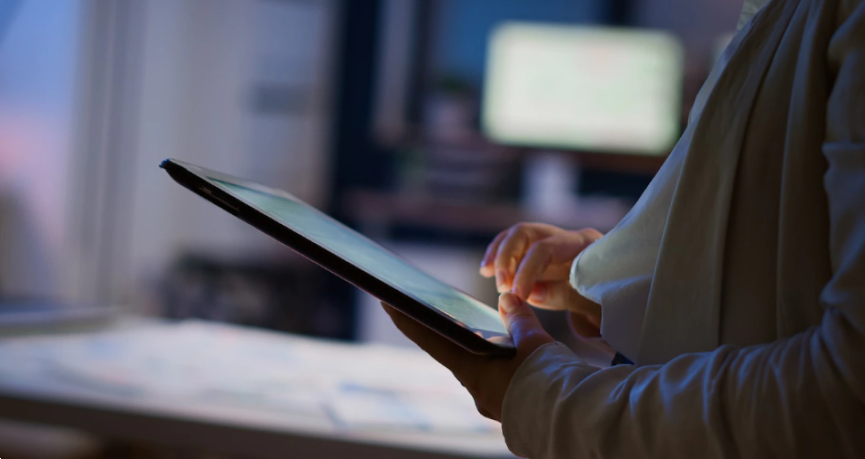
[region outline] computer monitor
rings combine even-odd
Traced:
[[[570,26],[515,22],[509,22],[497,27],[490,36],[482,112],[482,123],[485,134],[494,141],[504,144],[592,152],[655,156],[667,155],[680,134],[684,54],[683,47],[677,38],[666,32],[626,28]]]

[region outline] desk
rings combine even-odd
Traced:
[[[0,336],[0,417],[70,427],[114,438],[255,458],[317,457],[398,458],[512,457],[505,447],[498,424],[483,418],[474,411],[473,402],[448,371],[419,351],[375,345],[352,345],[198,321],[171,323],[126,317],[89,332],[71,330],[60,334]]]

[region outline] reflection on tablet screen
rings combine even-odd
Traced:
[[[485,338],[507,334],[497,311],[473,299],[414,267],[372,241],[303,203],[279,194],[271,194],[235,184],[210,178],[215,183],[226,191],[261,211],[320,246],[337,255],[395,288],[434,308],[475,331]]]

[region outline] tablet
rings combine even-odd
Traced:
[[[516,352],[497,310],[427,274],[378,244],[286,192],[168,158],[160,165],[178,183],[281,242],[307,258],[361,289],[387,303],[470,352],[483,355],[510,356]]]

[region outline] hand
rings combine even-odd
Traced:
[[[535,223],[520,223],[499,234],[488,247],[481,265],[480,273],[486,277],[495,277],[499,293],[511,291],[519,298],[536,307],[553,310],[566,310],[571,312],[571,322],[576,332],[586,337],[600,337],[601,307],[577,293],[569,283],[570,268],[577,255],[603,235],[592,228],[578,231],[568,231],[550,225]]]
[[[554,341],[544,330],[531,308],[512,294],[506,293],[499,298],[499,311],[505,326],[509,332],[517,348],[516,356],[508,359],[476,355],[469,352],[397,310],[384,303],[382,305],[400,331],[440,363],[449,369],[474,398],[477,409],[484,416],[501,422],[503,400],[509,384],[519,366],[540,346]]]

